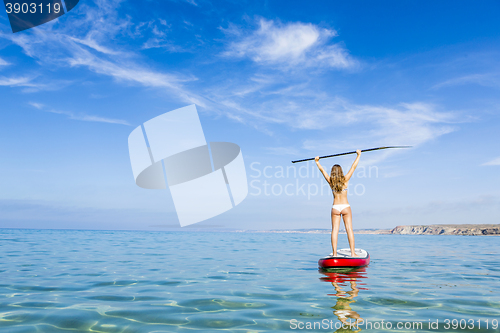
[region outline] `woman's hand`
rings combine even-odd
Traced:
[[[317,156],[315,158],[315,162],[318,163],[318,162],[320,158],[321,157]]]
[[[356,152],[358,156],[361,155],[361,150],[357,149],[359,150],[356,150]]]

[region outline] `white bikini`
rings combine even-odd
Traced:
[[[338,210],[340,212],[344,209],[348,207],[350,207],[350,205],[348,204],[335,204],[331,207],[334,209]],[[343,191],[347,191],[347,188],[346,188],[344,189],[343,190]]]

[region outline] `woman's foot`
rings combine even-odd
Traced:
[[[351,257],[358,257],[358,255],[356,255],[355,251],[351,251]]]

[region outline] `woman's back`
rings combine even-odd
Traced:
[[[334,198],[334,204],[348,204],[347,193],[348,186],[348,182],[347,181],[343,190],[339,192],[334,192],[336,191],[332,190]]]

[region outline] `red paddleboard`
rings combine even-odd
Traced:
[[[360,249],[355,249],[356,257],[351,257],[351,253],[350,249],[342,249],[337,251],[337,257],[330,256],[323,258],[318,261],[319,268],[349,268],[362,267],[368,265],[370,261],[370,257],[367,251]]]

